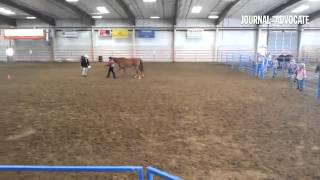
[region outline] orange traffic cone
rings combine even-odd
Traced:
[[[7,76],[8,81],[9,80],[11,80],[11,75],[9,73]]]

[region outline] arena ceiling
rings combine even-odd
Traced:
[[[66,2],[71,0],[0,0],[0,20],[10,20],[23,19],[35,17],[52,25],[55,25],[55,20],[64,19],[86,19],[94,24],[94,18],[111,19],[128,19],[134,24],[136,19],[146,19],[150,18],[171,19],[175,25],[176,19],[207,19],[212,14],[212,21],[218,24],[226,17],[238,18],[242,15],[265,14],[275,15],[276,14],[295,14],[291,12],[301,5],[308,6],[301,14],[313,15],[316,19],[320,13],[320,0],[74,0],[75,2]],[[198,6],[202,8],[199,13],[193,13],[194,7]],[[107,12],[102,13],[97,10],[97,7],[104,7]],[[3,12],[2,9],[11,11],[12,13]],[[154,2],[144,2],[146,1],[156,1]]]

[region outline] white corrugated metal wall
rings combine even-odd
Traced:
[[[155,30],[155,38],[143,38],[135,37],[135,53],[137,57],[141,57],[147,61],[172,61],[174,56],[177,62],[184,61],[190,62],[209,61],[215,61],[218,56],[215,55],[215,47],[220,53],[235,53],[252,54],[255,49],[255,34],[256,30],[252,29],[242,30],[240,24],[238,29],[232,30],[219,30],[217,35],[212,21],[204,20],[184,20],[178,21],[177,28],[174,39],[175,41],[175,53],[173,53],[173,28],[171,22],[166,20],[138,20],[136,26],[140,28],[151,27]],[[123,20],[100,20],[95,27],[96,31],[93,31],[93,46],[91,39],[91,28],[81,23],[61,20],[56,23],[61,27],[56,29],[53,37],[54,41],[53,45],[48,43],[43,40],[32,41],[28,40],[18,40],[13,43],[16,51],[15,60],[34,61],[65,60],[71,60],[78,61],[80,55],[85,54],[94,55],[96,61],[100,55],[105,56],[133,56],[133,39],[132,28],[128,22]],[[309,30],[302,33],[301,49],[304,55],[309,50],[313,51],[319,49],[320,45],[317,40],[319,31],[311,31]],[[123,27],[129,28],[129,35],[128,39],[122,39],[102,38],[98,36],[98,28]],[[196,27],[205,28],[202,39],[186,39],[186,29]],[[31,25],[23,21],[18,21],[19,28],[41,27],[46,29],[46,25],[40,22]],[[78,30],[78,37],[74,38],[67,38],[62,36],[63,30]],[[2,50],[0,54],[0,60],[3,61],[7,59],[4,55],[5,49],[8,45],[8,40],[1,39],[0,46]],[[267,34],[266,30],[262,30],[259,36],[259,46],[266,46]],[[237,26],[230,19],[229,24],[224,23],[225,27]]]

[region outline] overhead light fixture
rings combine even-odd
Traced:
[[[1,7],[0,8],[0,13],[3,14],[8,15],[12,15],[16,14],[16,13],[8,9]]]
[[[26,19],[37,19],[37,18],[33,16],[30,16],[26,17]]]
[[[320,0],[310,0],[308,1],[315,2],[320,2]]]
[[[292,13],[299,13],[303,11],[304,11],[310,7],[307,5],[300,5],[300,6],[296,8],[293,10],[292,9]]]
[[[156,2],[156,0],[143,0],[143,2]]]
[[[94,15],[96,16],[92,16],[92,18],[96,19],[100,19],[104,18],[100,15]]]
[[[211,19],[218,19],[220,17],[217,15],[209,15],[208,18]]]
[[[101,14],[105,14],[109,13],[108,9],[104,6],[100,6],[96,8]]]
[[[65,0],[68,2],[78,2],[80,0]]]
[[[151,16],[150,19],[160,19],[160,17],[158,16]]]
[[[202,9],[202,7],[200,6],[195,6],[193,7],[191,12],[194,13],[200,13]]]

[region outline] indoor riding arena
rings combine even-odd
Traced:
[[[157,0],[0,0],[0,180],[299,180],[320,180],[320,1],[312,0]]]

